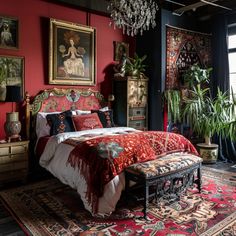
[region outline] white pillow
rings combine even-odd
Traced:
[[[89,110],[75,110],[76,114],[76,115],[80,115],[91,114],[91,111]],[[107,107],[104,107],[98,110],[104,112],[109,110],[109,107],[105,106]],[[73,113],[72,115],[74,115]]]
[[[105,107],[104,107],[98,110],[104,112],[109,110],[109,107],[107,106]]]
[[[74,111],[72,111],[72,115],[82,115],[89,114],[92,112],[89,110],[76,110]],[[77,114],[73,114],[73,112],[74,112]]]
[[[39,139],[41,137],[50,135],[50,127],[48,123],[47,122],[46,116],[49,114],[57,114],[61,112],[52,112],[48,113],[44,112],[39,112],[37,113],[36,122],[36,131],[37,139]]]

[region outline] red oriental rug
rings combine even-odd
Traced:
[[[197,193],[196,189],[189,190],[182,196],[180,201],[167,205],[161,206],[151,205],[148,215],[149,220],[144,220],[141,216],[142,206],[134,202],[128,204],[127,201],[120,201],[115,212],[108,218],[104,219],[98,218],[94,218],[85,210],[79,197],[75,191],[68,187],[62,184],[57,179],[52,179],[22,187],[12,189],[0,192],[0,195],[4,204],[27,234],[36,236],[75,235],[104,235],[108,236],[113,235],[144,235],[173,236],[196,235],[207,236],[216,235],[220,236],[224,235],[231,236],[236,235],[236,174],[203,167],[203,188],[201,194]]]

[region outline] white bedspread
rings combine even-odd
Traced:
[[[127,127],[114,127],[112,128],[107,128],[97,129],[75,132],[62,133],[51,137],[48,142],[43,153],[40,158],[40,165],[45,168],[49,171],[62,182],[70,186],[78,192],[84,204],[85,208],[93,214],[91,206],[86,199],[86,195],[87,185],[85,180],[78,169],[75,169],[69,165],[66,164],[70,153],[74,147],[70,145],[63,143],[62,142],[68,138],[77,137],[81,136],[85,134],[113,134],[119,132],[138,131],[134,129]],[[100,215],[107,215],[112,213],[115,209],[117,203],[120,197],[121,193],[125,186],[125,180],[124,175],[125,174],[121,173],[108,183],[105,187],[103,196],[99,198],[98,213]]]

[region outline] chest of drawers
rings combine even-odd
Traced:
[[[147,77],[143,77],[139,79],[129,76],[121,78],[115,78],[113,81],[113,91],[115,98],[113,105],[114,113],[114,120],[116,125],[121,126],[126,126],[135,128],[141,130],[148,130],[148,81]]]
[[[18,141],[20,142],[16,142],[2,143],[0,145],[0,184],[6,182],[8,182],[16,180],[25,180],[27,176],[28,170],[28,149],[29,141]]]

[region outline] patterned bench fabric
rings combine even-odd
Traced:
[[[199,157],[188,153],[173,153],[154,160],[149,161],[141,163],[137,163],[130,166],[125,170],[127,171],[131,171],[131,172],[143,175],[147,178],[160,176],[170,174],[189,167],[195,164],[202,162],[202,158]]]

